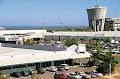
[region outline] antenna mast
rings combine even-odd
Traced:
[[[95,0],[95,6],[98,6],[98,0]]]

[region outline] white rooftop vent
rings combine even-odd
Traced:
[[[79,44],[75,50],[76,53],[80,54],[81,53],[85,53],[86,49],[86,45],[84,44]]]

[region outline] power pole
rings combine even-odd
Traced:
[[[109,69],[110,75],[109,74],[109,79],[111,79],[111,61],[110,59]]]

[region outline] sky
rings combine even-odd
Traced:
[[[108,8],[107,14],[106,17],[119,17],[120,19],[120,0],[0,0],[0,25],[7,26],[51,26],[60,25],[71,26],[88,25],[88,21],[86,9],[95,6],[97,2],[97,4]]]

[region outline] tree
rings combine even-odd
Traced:
[[[109,38],[107,38],[103,41],[106,43],[110,43],[111,41],[111,39]]]
[[[77,45],[78,45],[78,41],[75,39],[67,39],[64,41],[64,45],[68,47],[74,44]]]
[[[99,67],[98,65],[97,71],[103,73],[109,73],[110,72],[109,69],[109,64],[113,65],[111,67],[112,72],[113,71],[115,66],[117,63],[117,62],[114,57],[113,57],[111,52],[104,52],[98,51],[98,52],[93,54],[92,59],[93,57],[95,61],[96,60],[98,63],[99,61]]]
[[[101,46],[99,41],[94,40],[91,40],[87,43],[86,47],[88,51],[95,50],[99,51],[100,49],[101,51]]]
[[[26,45],[32,45],[36,42],[32,39],[25,39],[27,40],[23,40],[23,43]]]

